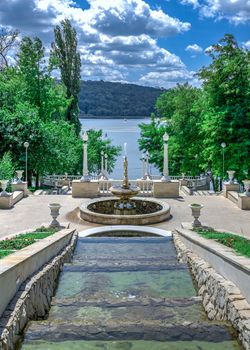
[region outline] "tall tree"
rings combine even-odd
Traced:
[[[18,64],[17,68],[19,73],[18,79],[20,83],[24,84],[23,88],[18,93],[19,100],[28,102],[32,105],[38,108],[39,115],[42,120],[61,119],[65,119],[66,110],[70,102],[70,100],[66,98],[64,89],[62,85],[56,83],[56,82],[50,75],[50,71],[46,63],[45,56],[45,50],[43,46],[42,41],[38,38],[31,39],[30,37],[24,37],[21,42],[19,51],[17,55],[18,59]]]
[[[15,46],[16,40],[19,34],[17,30],[10,30],[3,28],[1,29],[0,30],[0,70],[2,70],[4,68],[9,66],[8,59],[8,54],[11,49]]]
[[[239,47],[235,39],[232,35],[228,34],[217,44],[212,46],[210,53],[213,62],[207,67],[202,69],[199,74],[203,81],[203,86],[205,95],[203,113],[203,122],[202,127],[204,138],[204,147],[203,154],[207,166],[212,168],[217,175],[225,176],[223,173],[221,142],[226,142],[225,161],[225,170],[229,169],[235,170],[238,178],[241,179],[249,175],[250,137],[250,52]]]
[[[140,125],[141,129],[140,149],[145,151],[148,150],[150,154],[150,161],[161,170],[163,166],[163,142],[162,138],[165,131],[169,133],[170,137],[169,142],[169,166],[171,174],[179,174],[183,172],[193,175],[198,175],[201,169],[199,165],[201,164],[201,154],[200,149],[202,142],[200,133],[201,123],[201,99],[202,93],[199,89],[194,88],[187,84],[183,84],[167,91],[160,96],[156,102],[157,118],[153,117],[150,124],[144,124]]]
[[[67,111],[67,120],[75,125],[76,131],[78,135],[80,131],[80,123],[78,117],[79,113],[78,100],[78,95],[80,91],[81,83],[81,61],[79,52],[77,50],[77,39],[76,30],[72,26],[69,20],[66,19],[61,22],[61,25],[57,25],[54,30],[55,37],[55,41],[52,45],[52,61],[55,65],[59,67],[61,73],[61,77],[62,81],[66,87],[67,96],[71,101]]]

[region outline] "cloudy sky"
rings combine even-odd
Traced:
[[[8,27],[19,30],[22,35],[39,36],[48,50],[53,39],[53,26],[59,23],[63,18],[70,18],[78,33],[79,49],[82,60],[82,78],[88,80],[98,80],[132,82],[137,84],[169,88],[173,86],[178,82],[188,81],[195,85],[199,84],[193,73],[203,66],[209,64],[210,60],[205,52],[208,47],[215,43],[226,33],[233,33],[241,46],[250,49],[250,0],[99,0],[0,0],[0,26]]]

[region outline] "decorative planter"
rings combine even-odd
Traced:
[[[250,197],[250,180],[247,179],[242,181],[244,185],[245,191],[246,196]]]
[[[9,195],[6,191],[6,189],[8,185],[9,180],[0,180],[2,190],[3,190],[0,195],[0,196],[4,197],[8,197]]]
[[[17,177],[17,183],[22,183],[22,180],[21,179],[23,174],[23,170],[18,170],[16,171]]]
[[[229,170],[227,171],[229,179],[229,184],[234,184],[234,177],[235,171]]]
[[[62,206],[58,203],[52,203],[47,206],[49,207],[51,211],[50,215],[51,215],[53,219],[49,226],[49,227],[56,228],[60,228],[60,224],[57,220],[57,218],[59,215],[59,211],[61,207]]]
[[[199,204],[197,204],[193,203],[195,204],[190,204],[189,207],[191,208],[192,212],[192,216],[194,217],[194,221],[192,222],[192,226],[195,227],[200,227],[202,226],[200,220],[199,222],[200,212],[203,207],[203,205]]]

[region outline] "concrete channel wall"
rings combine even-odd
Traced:
[[[237,332],[239,338],[245,350],[250,350],[250,305],[241,289],[247,286],[246,293],[248,296],[249,288],[249,276],[248,271],[250,258],[245,260],[246,266],[243,266],[243,258],[233,253],[231,249],[224,248],[219,244],[203,238],[191,231],[178,229],[173,235],[178,257],[182,261],[188,262],[194,278],[196,280],[198,288],[198,293],[202,298],[204,308],[210,320],[224,320],[229,321]],[[238,283],[232,283],[233,278]],[[237,265],[234,260],[239,260]],[[243,281],[245,275],[246,281]],[[229,254],[234,255],[229,257]],[[223,248],[225,251],[223,255]],[[239,275],[237,277],[237,270]]]
[[[39,241],[31,245],[0,260],[0,317],[13,297],[15,296],[21,285],[26,279],[41,268],[45,264],[49,262],[53,257],[57,256],[62,249],[69,244],[69,243],[75,230],[67,229],[58,232],[53,235]]]
[[[232,281],[241,291],[245,298],[250,304],[250,259],[246,257],[238,255],[230,248],[227,247],[212,240],[208,240],[202,237],[196,233],[190,230],[184,229],[178,229],[177,232],[180,236],[183,242],[188,249],[194,253],[198,255],[208,262],[217,272],[225,278]]]
[[[72,230],[64,230],[56,234],[52,242],[47,242],[47,246],[40,247],[44,258],[39,257],[41,265],[45,260],[45,264],[43,265],[23,282],[14,297],[8,305],[6,309],[3,313],[0,319],[0,350],[14,350],[20,341],[22,333],[29,320],[34,320],[42,318],[49,312],[52,297],[54,294],[58,281],[58,277],[64,263],[71,261],[72,256],[77,240],[77,234]],[[51,253],[51,248],[54,247],[54,254],[57,254],[53,258],[47,261]],[[61,247],[63,250],[58,251]],[[48,248],[47,254],[45,253]]]

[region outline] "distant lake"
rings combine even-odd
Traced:
[[[123,147],[124,143],[127,142],[127,148],[129,176],[130,179],[134,179],[141,178],[142,174],[141,163],[140,159],[141,157],[141,153],[139,150],[138,142],[137,142],[140,137],[140,129],[138,124],[143,123],[150,123],[150,118],[138,119],[127,119],[126,121],[123,119],[107,119],[99,118],[101,119],[94,118],[96,119],[80,119],[82,124],[82,128],[85,130],[93,129],[98,130],[102,129],[104,137],[107,133],[107,137],[111,139],[113,145],[118,145]],[[118,157],[113,173],[109,176],[115,179],[121,179],[123,176],[123,157],[124,155],[122,151],[122,155]],[[158,170],[151,166],[150,167],[150,172],[155,175],[159,174]]]

